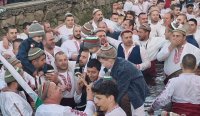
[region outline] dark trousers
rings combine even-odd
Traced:
[[[63,98],[60,103],[60,105],[67,106],[69,106],[74,109],[76,105],[74,99],[75,98]]]

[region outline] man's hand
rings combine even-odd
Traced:
[[[153,115],[154,113],[154,111],[152,107],[150,107],[147,111],[149,115]]]
[[[88,85],[86,89],[87,93],[87,100],[89,100],[93,101],[94,99],[94,95],[91,88],[92,88],[92,84]]]
[[[55,73],[46,73],[45,76],[46,79],[51,81],[55,83],[58,83],[58,75]]]

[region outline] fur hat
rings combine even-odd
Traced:
[[[40,36],[44,36],[45,34],[44,28],[42,27],[43,26],[38,23],[34,23],[32,24],[31,24],[28,30],[29,32],[29,37],[33,38],[32,37]]]
[[[31,48],[28,53],[28,59],[31,61],[38,58],[42,55],[45,54],[43,50],[39,48]]]
[[[116,49],[112,46],[108,44],[104,44],[106,45],[101,46],[100,50],[97,52],[97,57],[102,58],[106,58],[113,59],[117,57],[117,53]]]
[[[97,37],[87,37],[83,40],[84,44],[84,48],[85,47],[89,49],[91,48],[100,46],[100,39]]]
[[[11,74],[9,70],[6,70],[4,80],[5,78],[5,82],[8,83],[15,81],[15,79],[12,74]],[[18,67],[15,68],[18,73],[22,72],[22,69]]]

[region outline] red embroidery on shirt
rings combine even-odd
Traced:
[[[64,75],[60,74],[59,75],[62,79],[64,83],[68,89],[66,90],[70,92],[72,88],[71,79],[69,73],[67,71],[67,79]]]

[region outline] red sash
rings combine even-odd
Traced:
[[[174,112],[178,114],[185,114],[187,116],[200,116],[200,104],[196,104],[186,103],[177,103],[173,102],[172,105],[172,112]]]

